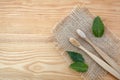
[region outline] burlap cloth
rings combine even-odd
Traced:
[[[84,57],[86,61],[86,62],[89,66],[89,70],[85,73],[80,73],[80,75],[84,77],[85,80],[103,80],[103,77],[106,76],[107,72],[97,64],[83,51],[79,49],[78,49],[70,44],[69,40],[68,42],[69,37],[73,37],[77,39],[85,48],[94,54],[100,57],[96,51],[85,41],[79,37],[76,33],[76,29],[80,29],[85,32],[85,33],[90,40],[98,47],[101,49],[112,58],[119,64],[120,64],[120,40],[109,31],[108,28],[105,27],[105,32],[103,36],[104,37],[98,38],[94,37],[92,33],[91,28],[93,22],[94,16],[88,11],[89,10],[85,8],[81,8],[77,7],[78,8],[73,9],[71,13],[57,25],[53,32],[54,36],[54,37],[56,40],[60,48],[61,48],[65,51],[68,50],[77,51],[75,52],[80,52]]]

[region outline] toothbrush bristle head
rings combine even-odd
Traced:
[[[70,43],[75,46],[77,47],[81,45],[80,44],[77,40],[73,38],[69,38]]]
[[[78,35],[82,38],[86,38],[86,36],[84,32],[82,30],[78,29],[76,31]]]

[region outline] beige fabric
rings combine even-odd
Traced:
[[[75,29],[80,29],[85,32],[87,36],[92,42],[106,53],[111,57],[119,64],[120,64],[120,40],[113,35],[106,27],[105,29],[105,33],[103,37],[101,38],[95,38],[92,33],[91,31],[91,27],[93,20],[94,16],[91,15],[89,11],[85,8],[80,8],[78,7],[76,8],[63,20],[57,25],[53,32],[54,32],[54,36],[60,47],[61,48],[65,50],[63,51],[70,50],[71,50],[79,52],[83,55],[85,59],[87,64],[89,65],[89,69],[88,72],[84,73],[81,73],[79,74],[85,78],[85,80],[103,80],[103,77],[108,73],[98,65],[84,52],[79,49],[78,49],[70,44],[68,40],[69,37],[73,37],[77,39],[85,48],[94,54],[98,56],[99,56],[97,52],[86,42],[77,35],[75,31],[77,30]]]

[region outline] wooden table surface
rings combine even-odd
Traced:
[[[83,5],[89,9],[94,15],[98,15],[102,17],[106,26],[116,35],[120,37],[120,7],[120,0],[0,0],[0,80],[83,80],[78,74],[73,72],[69,69],[67,64],[64,58],[60,55],[61,51],[58,50],[53,41],[51,37],[52,35],[52,30],[58,22],[62,20],[65,16],[69,14],[73,7],[79,4],[79,5]],[[108,74],[109,75],[105,76],[105,80],[116,80],[115,78]]]

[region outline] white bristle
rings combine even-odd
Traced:
[[[86,36],[84,32],[79,29],[76,30],[76,31],[79,36],[83,38],[86,38]]]
[[[70,43],[75,46],[77,47],[81,45],[80,44],[77,40],[73,38],[69,38]]]

